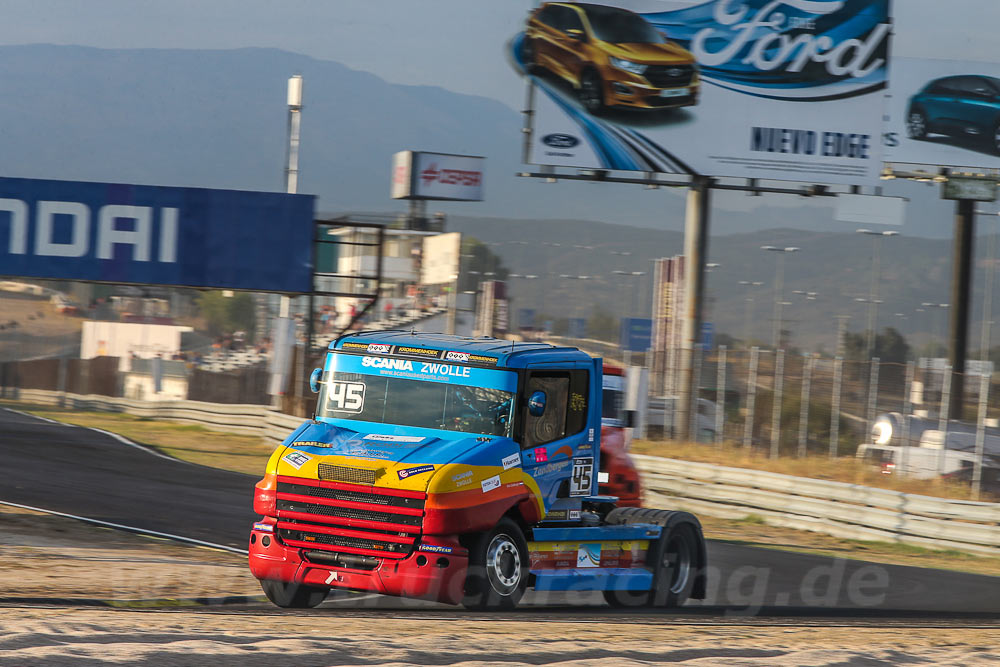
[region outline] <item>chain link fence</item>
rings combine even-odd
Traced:
[[[713,440],[771,458],[821,456],[832,458],[854,455],[883,467],[883,472],[920,477],[941,476],[972,484],[975,495],[981,486],[1000,491],[1000,405],[995,399],[1000,389],[989,371],[958,373],[934,360],[900,363],[854,360],[757,348],[729,350],[724,347],[695,356],[694,366],[700,402],[697,429],[700,441]],[[663,431],[668,437],[672,430],[664,425]],[[705,409],[706,400],[715,408]]]

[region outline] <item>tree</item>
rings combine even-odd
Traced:
[[[620,335],[618,320],[615,315],[608,311],[598,304],[594,306],[590,317],[587,322],[586,332],[588,337],[613,343],[618,341],[619,333]]]
[[[487,245],[475,238],[465,238],[462,243],[461,251],[462,257],[462,272],[459,291],[476,291],[480,282],[486,280],[507,280],[510,271],[503,264],[502,260],[497,254],[493,253]]]
[[[883,332],[875,337],[874,346],[871,356],[878,357],[882,363],[905,363],[910,357],[911,349],[905,338],[894,327],[886,327]],[[868,361],[867,337],[866,333],[857,333],[847,332],[845,338],[846,358],[851,361]]]
[[[217,335],[241,330],[252,336],[255,327],[256,319],[254,303],[251,295],[247,293],[236,293],[232,296],[226,296],[220,291],[201,292],[197,299],[197,303],[210,334]]]

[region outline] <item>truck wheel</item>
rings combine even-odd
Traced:
[[[691,522],[676,523],[655,542],[650,544],[647,565],[653,568],[656,590],[649,592],[605,591],[605,598],[611,606],[630,607],[651,605],[669,607],[681,606],[692,595],[700,567],[699,537]],[[606,523],[612,525],[623,525],[639,523],[668,526],[677,513],[665,510],[626,507],[613,509],[606,517]],[[691,516],[690,521],[697,521]]]
[[[313,608],[320,604],[327,597],[328,589],[308,586],[287,582],[263,579],[259,582],[267,598],[278,607],[287,608]]]
[[[469,567],[465,585],[465,596],[462,603],[466,608],[474,610],[506,610],[515,608],[525,591],[528,583],[529,561],[526,541],[519,526],[509,518],[503,517],[491,531],[476,535],[469,549]]]

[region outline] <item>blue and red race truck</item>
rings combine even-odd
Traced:
[[[602,362],[574,348],[490,339],[390,331],[354,333],[331,342],[323,368],[314,370],[310,383],[319,394],[315,419],[303,423],[274,451],[255,490],[254,509],[262,518],[251,527],[249,564],[268,598],[280,607],[313,607],[335,588],[433,600],[478,609],[513,609],[529,586],[537,591],[601,590],[609,604],[624,606],[675,606],[705,595],[706,548],[699,521],[687,512],[618,507],[616,498],[598,493],[602,406]]]

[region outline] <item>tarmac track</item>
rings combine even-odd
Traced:
[[[251,511],[252,487],[257,478],[169,459],[125,444],[108,434],[49,421],[5,409],[0,412],[0,500],[245,549],[250,523],[257,518]],[[760,548],[709,540],[709,598],[657,616],[703,622],[754,617],[761,619],[794,618],[796,627],[814,621],[822,624],[875,621],[930,623],[951,619],[965,625],[980,621],[993,625],[1000,617],[1000,578],[930,569],[879,564]],[[596,621],[613,615],[618,622],[649,622],[650,613],[605,607],[600,595],[585,590],[543,596],[529,592],[516,616],[522,620]],[[353,608],[372,615],[439,614],[451,618],[470,614],[456,607],[373,595],[333,595],[316,611],[295,613],[323,613],[326,608]],[[232,613],[290,613],[278,610],[248,609]]]

